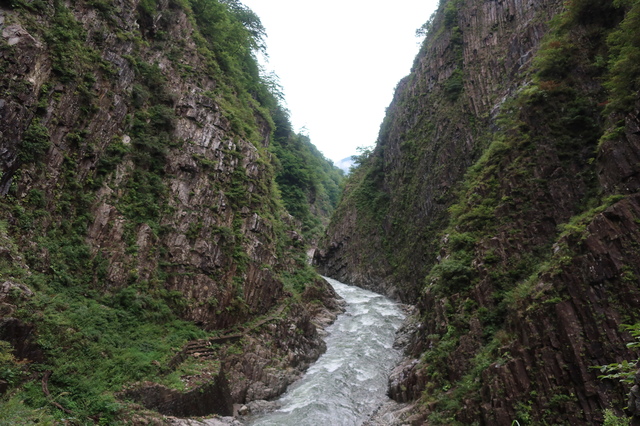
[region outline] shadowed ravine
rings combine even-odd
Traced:
[[[359,425],[383,402],[388,399],[386,395],[388,375],[400,357],[400,353],[392,347],[395,335],[405,316],[396,303],[378,294],[353,286],[349,286],[329,278],[325,278],[347,303],[346,310],[328,330],[329,334],[326,339],[327,351],[308,371],[302,379],[293,385],[279,401],[282,405],[279,410],[253,421],[250,425]]]

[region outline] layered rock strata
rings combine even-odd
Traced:
[[[246,338],[247,351],[260,347],[258,356],[231,354],[224,359],[229,385],[229,401],[244,402],[248,399],[274,397],[322,351],[323,346],[304,301],[294,300],[292,292],[302,293],[307,284],[329,306],[335,296],[328,285],[306,270],[307,277],[297,279],[298,272],[306,267],[307,243],[301,235],[300,224],[285,210],[274,180],[276,160],[268,148],[276,127],[270,114],[277,103],[260,78],[248,33],[241,21],[231,19],[232,5],[223,2],[141,1],[69,1],[3,2],[0,6],[0,206],[1,214],[0,270],[14,278],[12,293],[23,291],[54,299],[56,290],[73,296],[59,308],[68,313],[85,299],[89,306],[126,311],[145,320],[158,313],[157,324],[177,317],[207,331],[230,329],[281,307],[289,314]],[[31,330],[37,337],[43,315],[21,308],[30,302],[6,298],[2,287],[0,310],[12,319],[2,319],[2,336],[17,348],[28,344]],[[201,414],[201,404],[167,389],[168,394],[146,404],[175,415]],[[84,334],[82,327],[58,324],[60,341]],[[157,354],[149,371],[162,370],[157,360],[168,354]],[[51,386],[66,384],[54,371]],[[297,280],[295,290],[283,277]]]
[[[422,317],[407,354],[414,359],[399,367],[392,377],[391,394],[400,401],[415,401],[412,422],[436,424],[472,423],[508,425],[514,422],[585,424],[602,422],[605,408],[621,413],[628,389],[615,381],[599,379],[595,367],[638,357],[626,344],[632,338],[621,326],[639,321],[638,221],[638,118],[637,95],[619,111],[607,106],[617,95],[601,85],[614,71],[597,58],[617,52],[612,36],[630,9],[608,2],[480,2],[449,1],[439,7],[411,74],[399,84],[373,151],[360,158],[361,166],[348,181],[346,192],[314,260],[324,274],[386,293],[404,301],[417,301]]]

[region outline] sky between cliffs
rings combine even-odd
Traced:
[[[437,6],[438,0],[396,0],[389,2],[362,0],[240,0],[259,16],[267,32],[267,48],[269,60],[265,67],[278,75],[295,131],[305,128],[312,141],[325,156],[335,162],[355,154],[357,147],[374,145],[387,107],[391,101],[395,87],[399,80],[409,74],[414,58],[419,50],[421,40],[415,36],[415,30],[427,21]]]

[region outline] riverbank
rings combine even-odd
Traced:
[[[137,383],[126,389],[119,395],[122,400],[128,401],[130,411],[138,414],[128,420],[134,425],[187,425],[210,424],[238,424],[231,415],[248,414],[250,410],[260,411],[264,408],[263,400],[274,400],[285,391],[289,385],[299,379],[308,368],[326,350],[324,329],[335,320],[343,310],[344,303],[329,284],[322,280],[307,284],[305,291],[294,301],[286,301],[263,317],[221,333],[219,338],[188,342],[174,357],[166,368],[179,376],[183,386],[179,388],[169,388],[160,383]]]
[[[236,407],[236,417],[220,417],[200,420],[171,419],[172,425],[179,426],[258,425],[315,424],[319,423],[381,425],[398,424],[409,416],[411,405],[397,403],[387,397],[389,382],[388,378],[395,367],[403,364],[403,352],[416,332],[415,310],[412,306],[399,305],[378,294],[329,280],[338,294],[346,300],[346,311],[335,322],[335,310],[320,309],[313,313],[313,321],[320,335],[325,337],[327,350],[309,369],[302,380],[296,382],[282,398],[274,401],[255,400]]]
[[[281,405],[278,410],[257,419],[250,419],[249,424],[253,426],[314,425],[320,424],[351,425],[362,424],[380,404],[387,400],[388,375],[401,356],[401,351],[393,347],[393,342],[405,316],[397,304],[382,295],[326,278],[336,291],[347,303],[345,313],[327,329],[328,334],[326,338],[327,350],[309,369],[301,380],[295,383],[278,401]]]
[[[422,424],[424,420],[416,401],[417,397],[413,391],[416,386],[423,378],[416,375],[417,370],[415,367],[419,364],[419,360],[413,356],[420,335],[421,327],[418,309],[412,305],[401,305],[406,314],[405,320],[396,334],[393,347],[403,352],[402,358],[396,365],[389,375],[388,388],[387,394],[390,398],[378,407],[368,420],[361,426],[393,426]]]

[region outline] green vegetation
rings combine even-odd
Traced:
[[[165,162],[172,143],[171,132],[174,128],[175,112],[170,106],[171,98],[167,91],[166,80],[157,64],[150,64],[140,61],[134,63],[139,83],[134,87],[133,100],[138,109],[132,118],[129,133],[131,137],[131,148],[127,149],[115,141],[109,146],[103,167],[109,162],[116,166],[118,154],[128,151],[135,167],[126,184],[127,190],[119,201],[120,211],[133,222],[146,223],[156,231],[158,230],[160,216],[166,204],[166,189],[163,181]]]
[[[17,158],[24,164],[35,163],[42,160],[50,147],[49,133],[47,128],[43,126],[38,118],[36,118],[31,123],[23,136],[22,142],[20,146],[20,151]]]
[[[437,12],[418,32],[429,31],[411,74],[398,83],[395,96],[381,125],[376,147],[362,152],[355,159],[355,168],[347,179],[343,199],[336,211],[328,228],[330,233],[334,227],[344,230],[354,224],[358,242],[351,240],[349,245],[353,262],[362,274],[392,278],[405,300],[418,300],[422,279],[434,264],[439,242],[436,235],[446,224],[447,208],[454,196],[451,180],[469,165],[468,149],[479,150],[487,143],[483,135],[475,134],[480,120],[470,115],[465,90],[469,73],[463,59],[463,25],[457,25],[463,1],[441,2]],[[424,68],[421,64],[425,54],[435,43],[439,43],[444,63],[439,65],[441,84],[435,84],[420,74]],[[465,142],[456,128],[474,133],[474,143]],[[366,257],[355,255],[357,251],[368,252]],[[437,119],[447,115],[446,123]],[[345,226],[346,217],[350,224]]]
[[[464,88],[463,83],[463,74],[460,69],[456,69],[445,83],[444,88],[445,93],[448,99],[455,101],[458,97]]]
[[[24,426],[37,424],[44,426],[53,426],[58,424],[55,418],[41,408],[35,409],[26,404],[22,399],[17,396],[12,396],[3,399],[0,405],[0,426]]]
[[[122,389],[125,384],[140,380],[157,380],[164,372],[159,362],[166,363],[176,349],[187,341],[206,335],[191,323],[180,320],[175,313],[180,301],[175,294],[157,286],[142,284],[105,292],[93,284],[96,277],[103,286],[106,265],[99,255],[92,258],[83,238],[80,223],[67,224],[38,238],[39,248],[49,253],[48,268],[52,273],[40,272],[42,259],[39,251],[21,250],[34,270],[29,273],[17,265],[3,263],[1,271],[3,278],[23,283],[35,291],[35,296],[28,298],[21,297],[18,291],[10,301],[18,306],[15,316],[23,321],[37,326],[34,343],[45,352],[45,361],[30,364],[12,357],[9,344],[0,341],[0,378],[14,387],[22,385],[4,398],[2,419],[23,418],[52,424],[48,413],[55,408],[52,401],[71,411],[80,424],[88,423],[90,417],[108,424],[117,424],[125,406],[114,399],[114,393]],[[35,375],[38,379],[46,371],[53,371],[48,385],[52,398],[44,396],[39,380],[22,383]],[[1,238],[4,246],[11,248],[13,257],[19,249],[8,234],[10,228],[3,225]]]
[[[359,185],[351,194],[358,209],[362,212],[371,216],[372,223],[379,223],[387,216],[389,197],[383,188],[382,160],[378,155],[372,154],[366,167],[361,170],[357,169],[355,172],[361,180]]]
[[[52,69],[59,80],[64,83],[69,83],[78,80],[91,73],[91,68],[98,64],[103,62],[98,52],[85,44],[86,35],[85,30],[62,1],[56,0],[53,4],[54,13],[49,26],[43,34],[47,45],[51,47]]]
[[[563,284],[563,276],[581,261],[594,219],[623,198],[615,189],[602,188],[598,179],[599,142],[616,141],[625,135],[623,115],[632,112],[638,93],[637,48],[640,44],[636,1],[579,0],[566,3],[566,11],[549,22],[549,30],[528,71],[527,84],[505,100],[493,99],[500,112],[470,117],[468,111],[487,99],[480,94],[470,102],[464,90],[476,64],[462,62],[462,32],[475,30],[458,24],[461,1],[442,2],[438,13],[418,31],[428,33],[422,54],[437,41],[440,69],[452,73],[437,86],[423,83],[434,75],[419,75],[425,57],[418,58],[413,73],[399,84],[395,98],[382,125],[377,147],[359,158],[359,167],[350,175],[334,221],[341,230],[348,226],[344,215],[357,222],[349,243],[366,253],[352,260],[368,273],[394,279],[397,289],[419,298],[425,327],[430,333],[425,338],[422,362],[428,384],[422,398],[434,424],[454,424],[462,418],[478,418],[479,392],[499,392],[500,380],[487,370],[510,362],[509,350],[524,345],[511,334],[524,321],[553,314],[553,308],[572,298]],[[567,392],[549,400],[537,395],[539,383],[532,379],[532,395],[510,395],[509,404],[521,424],[554,424],[558,406],[576,404],[576,395]],[[637,269],[628,265],[616,279],[628,283],[637,281]],[[528,375],[536,378],[537,360]],[[492,82],[510,85],[509,78]],[[450,122],[456,127],[465,131],[449,131]],[[374,261],[365,260],[373,251]],[[459,140],[468,137],[466,146]]]
[[[45,358],[34,363],[13,357],[9,343],[0,341],[0,379],[11,387],[0,401],[0,424],[60,424],[126,424],[135,409],[118,397],[119,392],[137,381],[152,381],[183,389],[178,373],[167,371],[166,364],[187,341],[216,335],[209,329],[251,321],[258,315],[245,301],[245,280],[258,255],[272,263],[258,266],[281,282],[285,293],[281,304],[298,303],[306,287],[318,278],[306,259],[307,242],[299,237],[300,225],[306,238],[316,237],[339,199],[343,175],[310,142],[307,136],[294,134],[271,77],[262,76],[255,56],[264,50],[264,28],[253,12],[235,0],[171,0],[166,7],[154,0],[141,1],[135,13],[138,25],[123,24],[119,9],[102,0],[80,0],[71,7],[57,1],[53,3],[14,1],[11,18],[27,27],[31,35],[44,42],[52,64],[52,78],[40,87],[33,105],[20,99],[31,94],[31,84],[12,81],[9,72],[20,53],[3,44],[0,67],[7,74],[0,87],[27,108],[34,118],[24,126],[17,153],[20,169],[12,172],[9,194],[0,200],[0,243],[11,252],[0,257],[0,278],[28,286],[35,296],[12,295],[7,301],[14,317],[34,327],[32,343],[42,350]],[[219,250],[207,268],[177,260],[168,252],[166,239],[184,219],[175,217],[175,171],[170,160],[184,154],[185,148],[194,149],[187,157],[196,163],[205,203],[186,207],[184,237],[193,245],[202,240]],[[202,103],[219,117],[222,142],[217,153],[205,152],[176,137],[177,122],[184,119],[172,81],[183,83],[185,94],[202,87]],[[191,288],[175,291],[170,283],[196,276],[212,281],[212,295],[203,301],[191,297]],[[126,53],[127,75],[118,77],[110,61],[120,51],[105,43],[115,43]],[[89,232],[103,204],[112,210],[97,239]],[[196,325],[187,312],[195,307],[209,312],[212,323]],[[56,169],[45,169],[53,139],[56,143]],[[97,12],[87,24],[77,15],[90,7]],[[185,16],[189,26],[177,28],[175,18]],[[48,377],[49,396],[43,392],[41,378]],[[250,245],[249,233],[255,231],[258,248]],[[112,104],[95,120],[99,105]],[[139,246],[142,233],[148,240],[146,251]],[[246,229],[254,216],[259,229]],[[121,122],[104,123],[120,115]],[[187,364],[180,372],[194,370]]]
[[[623,23],[614,30],[619,12],[610,5],[572,2],[567,12],[556,19],[535,60],[535,72],[532,83],[510,102],[504,103],[499,121],[501,128],[476,164],[470,168],[462,184],[458,202],[449,208],[450,222],[444,233],[446,257],[431,270],[424,282],[433,298],[453,297],[468,301],[480,283],[493,286],[490,305],[468,311],[458,304],[446,313],[449,324],[466,324],[473,316],[481,320],[484,341],[503,332],[506,321],[519,315],[520,308],[531,311],[566,299],[562,288],[540,287],[541,276],[552,277],[569,264],[580,241],[586,238],[586,226],[600,213],[623,197],[616,195],[606,196],[599,192],[592,167],[594,153],[604,128],[601,112],[602,89],[584,82],[585,72],[593,79],[603,79],[611,97],[605,114],[628,105],[638,73],[633,71],[625,78],[618,67],[624,49],[631,59],[636,29],[626,26],[633,12],[631,6]],[[549,148],[564,167],[582,171],[572,178],[584,188],[581,198],[577,198],[569,209],[575,215],[558,226],[558,233],[538,242],[528,234],[520,216],[525,214],[528,222],[536,222],[536,212],[554,210],[534,197],[547,189],[545,180],[532,178],[532,170],[541,171],[541,161],[549,161]],[[436,348],[426,352],[425,361],[430,365],[441,366],[432,372],[438,386],[455,389],[453,402],[449,393],[441,399],[435,394],[437,416],[453,420],[462,403],[475,394],[468,389],[467,382],[478,383],[487,364],[483,367],[475,359],[468,365],[469,377],[449,382],[446,378],[460,374],[452,371],[447,373],[447,360],[455,350],[459,350],[458,339],[467,333],[463,330],[445,334],[439,339]],[[504,244],[517,243],[519,248],[503,258],[487,248],[488,240],[497,237]],[[617,378],[634,371],[632,363],[603,366],[603,371]],[[592,37],[588,48],[579,47],[572,42],[578,25]],[[593,65],[608,45],[613,58],[608,69]],[[536,421],[552,415],[544,411],[520,417]],[[499,353],[490,356],[491,363],[501,363]],[[607,421],[615,424],[611,411]],[[553,242],[556,248],[553,256],[550,249]],[[592,13],[596,5],[601,15]],[[500,235],[512,235],[506,241]],[[480,351],[490,348],[488,343]]]
[[[610,409],[604,409],[604,419],[603,426],[629,426],[631,421],[629,418],[616,415],[614,411]]]
[[[7,342],[0,340],[0,379],[12,386],[18,384],[23,375],[23,369],[19,361],[15,357],[12,352],[14,348]]]
[[[80,418],[97,417],[103,422],[114,423],[124,409],[123,405],[115,400],[114,393],[122,389],[123,385],[142,380],[157,380],[163,372],[161,365],[165,365],[173,354],[175,348],[192,339],[203,337],[204,333],[191,324],[177,319],[168,305],[147,289],[127,287],[112,295],[87,297],[83,294],[74,294],[78,289],[51,294],[48,289],[40,289],[36,297],[23,307],[22,320],[38,322],[37,344],[46,350],[48,361],[31,367],[32,371],[53,371],[49,384],[49,391],[56,396],[56,402]],[[23,388],[21,396],[30,407],[51,407],[38,382],[28,382]],[[29,312],[33,312],[38,317],[30,317]]]
[[[607,111],[616,112],[625,112],[632,108],[635,101],[635,94],[640,88],[640,30],[640,2],[632,0],[619,0],[613,2],[615,6],[623,8],[627,11],[623,20],[615,31],[611,32],[608,37],[609,53],[609,75],[605,85],[611,95],[607,107]]]
[[[462,0],[450,0],[441,2],[440,6],[444,6],[443,12],[444,18],[443,22],[445,28],[450,28],[454,27],[457,22],[458,18],[458,12],[459,8],[462,3]]]
[[[626,384],[633,384],[638,367],[639,360],[626,360],[619,363],[614,363],[606,365],[593,367],[599,369],[600,373],[603,373],[598,377],[601,379],[611,379],[618,380]],[[640,323],[632,325],[625,325],[623,328],[636,340],[627,344],[628,348],[640,348]]]
[[[304,258],[297,258],[297,267],[294,272],[283,272],[281,276],[286,290],[292,293],[295,297],[299,297],[304,291],[308,285],[318,279],[317,272],[306,262]]]
[[[436,12],[434,12],[430,17],[422,26],[417,29],[416,29],[415,33],[416,37],[423,37],[428,35],[433,25],[433,22],[435,18],[436,14]]]
[[[288,212],[301,222],[303,231],[308,238],[317,238],[337,204],[341,193],[344,176],[342,171],[334,166],[331,161],[325,158],[310,141],[309,137],[303,134],[295,134],[291,128],[287,111],[279,107],[274,110],[273,116],[276,128],[273,137],[271,148],[277,159],[276,166],[276,180],[281,193],[283,202]]]

